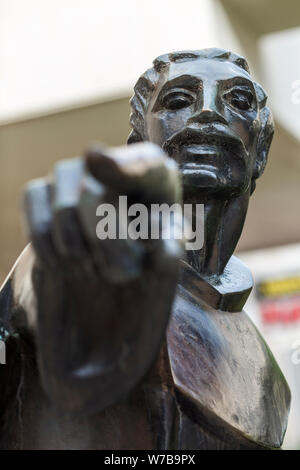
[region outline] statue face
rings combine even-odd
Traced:
[[[253,82],[249,74],[241,68],[228,61],[198,58],[200,59],[171,64],[167,72],[163,72],[158,87],[153,94],[145,120],[146,132],[149,140],[161,146],[170,156],[176,160],[182,173],[185,192],[209,194],[216,193],[228,197],[240,194],[248,189],[251,181],[256,155],[256,145],[260,127],[257,99]]]

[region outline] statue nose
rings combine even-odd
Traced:
[[[225,118],[222,114],[219,109],[220,104],[218,98],[218,87],[216,82],[203,81],[201,105],[198,101],[198,109],[196,109],[194,115],[190,117],[191,122],[195,122],[203,124],[208,123],[214,122],[218,122],[224,124],[229,124]]]
[[[193,123],[200,123],[202,124],[214,122],[218,122],[224,124],[228,124],[224,116],[215,109],[211,107],[205,107],[196,113],[190,118],[190,122]]]

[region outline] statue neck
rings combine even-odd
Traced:
[[[222,274],[227,263],[232,255],[241,234],[247,211],[249,200],[249,190],[246,193],[230,199],[213,198],[204,198],[201,200],[191,197],[185,198],[184,202],[193,204],[194,208],[196,203],[200,204],[204,204],[204,244],[202,249],[198,250],[190,250],[186,251],[187,261],[197,272],[205,276],[216,275]]]

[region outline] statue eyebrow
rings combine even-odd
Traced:
[[[159,97],[163,93],[171,88],[179,87],[181,88],[185,88],[192,91],[196,91],[202,83],[202,80],[194,76],[186,75],[180,75],[182,76],[175,77],[175,78],[168,81],[163,85],[159,93]]]
[[[241,85],[250,87],[253,91],[254,89],[254,84],[252,80],[247,78],[243,76],[237,76],[228,79],[222,80],[219,81],[223,83],[228,84],[232,86],[236,86]]]

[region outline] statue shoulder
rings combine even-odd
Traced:
[[[253,323],[245,312],[228,312],[217,310],[202,302],[181,285],[178,289],[168,330],[167,337],[170,363],[175,389],[180,401],[193,412],[193,421],[199,419],[202,425],[206,421],[208,428],[213,425],[215,431],[222,433],[231,431],[250,441],[263,446],[277,448],[281,446],[286,429],[290,402],[290,391],[286,381],[268,346]]]

